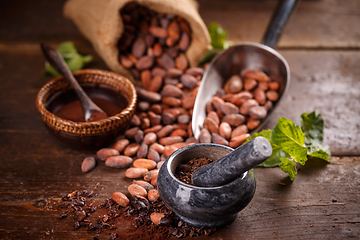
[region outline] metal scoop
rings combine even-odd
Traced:
[[[262,120],[261,124],[249,133],[257,132],[265,123],[279,103],[287,90],[290,82],[290,70],[287,61],[278,52],[273,49],[276,45],[279,39],[285,25],[298,0],[283,0],[280,4],[272,19],[264,36],[262,44],[256,43],[243,43],[234,45],[221,52],[213,59],[205,72],[200,85],[195,102],[192,118],[192,128],[195,138],[199,138],[200,132],[203,122],[206,117],[206,104],[215,94],[217,90],[222,88],[224,84],[232,75],[236,74],[240,75],[242,70],[247,69],[259,70],[265,72],[273,79],[277,80],[280,85],[279,98],[274,104],[272,110],[269,111],[266,118]]]

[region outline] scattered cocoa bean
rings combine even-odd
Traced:
[[[132,184],[128,186],[128,190],[131,195],[134,196],[139,197],[143,197],[143,198],[147,197],[147,191],[141,186],[136,184]]]
[[[97,156],[100,160],[104,161],[111,156],[116,156],[120,154],[118,150],[111,148],[104,148],[97,151]]]
[[[132,143],[128,145],[124,150],[124,155],[127,156],[132,157],[130,156],[135,156],[137,152],[140,147],[140,144],[138,143]]]
[[[116,168],[124,168],[128,167],[133,163],[133,159],[130,157],[122,155],[118,155],[120,156],[112,156],[106,159],[108,160],[105,161],[105,165],[109,167]]]
[[[121,206],[124,207],[125,207],[129,204],[129,200],[126,195],[120,192],[114,192],[112,196],[112,199]]]
[[[81,167],[82,172],[87,173],[85,172],[90,172],[96,165],[96,161],[94,157],[88,156],[90,157],[86,157],[83,161]]]
[[[139,178],[144,177],[144,176],[148,171],[148,169],[146,168],[137,168],[131,167],[133,168],[128,168],[125,172],[125,176],[129,178]]]

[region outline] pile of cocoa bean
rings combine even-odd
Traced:
[[[219,89],[214,97],[207,103],[206,108],[207,116],[204,121],[200,136],[201,135],[208,137],[208,142],[212,141],[220,144],[227,145],[233,148],[240,146],[246,139],[250,137],[249,131],[258,127],[267,114],[273,107],[273,103],[277,101],[279,97],[279,90],[280,86],[279,82],[272,79],[262,71],[245,69],[238,75],[231,76],[226,82],[223,89]]]

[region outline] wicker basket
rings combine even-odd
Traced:
[[[109,117],[103,120],[92,122],[76,122],[58,117],[47,109],[47,105],[51,97],[55,94],[70,88],[69,83],[61,76],[57,77],[46,84],[40,89],[36,99],[36,105],[46,126],[50,132],[56,135],[60,140],[73,147],[78,148],[94,148],[103,146],[113,140],[125,131],[129,125],[136,108],[137,97],[135,87],[127,78],[115,73],[103,70],[86,69],[74,72],[74,76],[80,84],[87,83],[92,83],[96,85],[104,85],[122,94],[128,102],[127,107],[117,114]]]

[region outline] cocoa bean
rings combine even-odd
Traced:
[[[153,148],[149,148],[147,158],[156,162],[156,163],[160,161],[160,154]]]
[[[120,56],[120,61],[121,65],[125,67],[125,68],[129,68],[133,67],[134,63],[127,57],[123,55]]]
[[[146,45],[144,39],[139,37],[139,38],[136,39],[132,46],[132,54],[137,58],[139,58],[144,55],[146,49]]]
[[[125,172],[125,176],[128,178],[139,178],[144,177],[144,176],[148,171],[148,169],[144,168],[137,168],[131,167],[133,168],[128,168]]]
[[[161,115],[155,114],[154,112],[150,111],[148,112],[150,123],[151,126],[155,126],[161,124],[162,120],[161,122],[162,118],[161,120]]]
[[[165,160],[161,161],[157,163],[157,168],[160,169],[161,169],[162,165],[164,164]]]
[[[232,126],[236,127],[244,123],[245,121],[245,117],[243,115],[239,114],[230,114],[226,115],[223,119],[222,117],[222,122],[226,122],[230,124]]]
[[[151,221],[156,225],[165,225],[170,224],[171,220],[166,217],[164,213],[157,213],[155,212],[150,215],[150,217]],[[163,223],[166,222],[166,224]]]
[[[196,97],[197,96],[191,96],[187,97],[185,99],[185,97],[181,99],[181,104],[184,109],[189,109],[193,108],[195,103]]]
[[[178,69],[183,70],[187,69],[188,65],[188,61],[184,53],[182,53],[178,55],[175,59],[175,65]]]
[[[246,133],[248,133],[248,129],[246,125],[244,124],[243,124],[239,126],[235,128],[234,128],[231,134],[231,138],[235,138],[236,137],[242,135]]]
[[[156,26],[150,26],[148,30],[149,30],[149,31],[154,37],[161,38],[166,38],[167,36],[167,31],[164,29],[160,27]]]
[[[219,125],[212,119],[208,117],[204,119],[203,126],[205,128],[208,130],[210,131],[208,132],[214,133],[218,133],[219,129]]]
[[[122,155],[118,155],[120,156],[114,156],[110,157],[105,161],[105,165],[109,167],[116,168],[125,168],[129,166],[130,166],[131,163],[133,163],[133,159],[130,157]]]
[[[154,92],[158,92],[161,88],[163,85],[163,77],[159,76],[161,75],[156,75],[158,76],[153,77],[151,81],[150,86],[149,85],[148,90]]]
[[[268,85],[270,90],[277,91],[279,89],[280,85],[278,82],[272,81],[273,82],[269,82]]]
[[[133,126],[139,126],[141,123],[140,119],[137,115],[133,115],[133,117],[132,117],[130,125]]]
[[[264,108],[268,111],[269,111],[273,108],[273,104],[272,101],[268,100],[264,105]]]
[[[230,139],[232,131],[232,129],[229,123],[225,122],[222,122],[219,127],[219,132],[220,136],[221,136],[226,139]]]
[[[265,82],[261,81],[263,82],[258,82],[258,88],[262,89],[263,91],[267,91],[269,89],[269,85],[268,82]]]
[[[220,135],[216,133],[211,133],[211,139],[212,143],[223,145],[228,146],[229,143],[226,139]]]
[[[148,91],[147,90],[142,88],[136,87],[136,91],[140,99],[153,103],[154,102],[160,102],[161,100],[161,95],[159,93]]]
[[[227,93],[237,93],[241,91],[243,87],[243,84],[241,79],[239,75],[234,75],[228,80],[227,81],[224,86],[224,91]]]
[[[244,89],[248,91],[253,90],[257,85],[257,81],[254,79],[250,78],[246,78],[244,81]]]
[[[144,118],[142,118],[141,121],[141,129],[145,129],[149,128],[151,124],[150,123],[150,119],[146,117]]]
[[[180,37],[180,28],[177,22],[176,21],[172,21],[169,25],[167,29],[168,38],[169,37],[170,37],[174,43],[178,41]],[[172,46],[173,44],[172,45],[168,45],[168,46]]]
[[[252,130],[259,126],[260,122],[260,120],[254,119],[250,117],[247,122],[247,127],[251,130]]]
[[[246,101],[249,99],[252,99],[253,97],[251,93],[247,91],[243,91],[239,93],[232,96],[234,97],[231,98],[231,102],[236,105],[239,106],[240,106]]]
[[[160,154],[162,154],[164,150],[164,146],[158,143],[154,143],[150,145],[150,149],[154,149],[155,150]]]
[[[148,34],[147,34],[144,39],[146,44],[146,46],[150,47],[153,46],[155,39],[152,35]]]
[[[186,124],[174,123],[176,124],[172,124],[172,125],[174,129],[174,130],[179,129],[188,130],[188,125]]]
[[[148,192],[153,189],[154,189],[154,186],[149,183],[149,182],[142,180],[133,180],[133,184],[136,184],[141,186],[142,187]]]
[[[160,115],[162,112],[162,108],[160,104],[154,104],[152,105],[151,105],[149,110],[155,113],[156,114]]]
[[[221,110],[225,115],[232,114],[238,114],[239,112],[239,108],[237,106],[230,102],[224,102],[221,106]]]
[[[240,109],[240,113],[244,115],[248,115],[250,108],[251,108],[255,106],[259,106],[259,103],[254,99],[250,99],[246,101],[241,105]]]
[[[168,105],[172,107],[177,107],[181,106],[182,103],[180,99],[175,97],[171,97],[167,96],[168,97],[163,97],[162,99],[162,103]]]
[[[250,108],[249,112],[249,116],[254,119],[259,120],[265,118],[267,114],[267,111],[265,107],[261,106],[255,106],[251,108]]]
[[[153,69],[152,67],[151,73],[153,77],[157,76],[161,76],[163,78],[167,77],[166,76],[166,71],[162,68],[158,67],[154,67]]]
[[[175,129],[170,135],[170,137],[177,136],[184,137],[182,138],[187,138],[189,134],[188,133],[186,130],[182,129]]]
[[[181,124],[187,124],[189,123],[191,119],[190,115],[185,115],[186,114],[182,115],[179,115],[177,118],[177,122]]]
[[[143,142],[140,145],[140,146],[137,152],[137,157],[140,158],[145,158],[147,156],[148,152],[148,145]]]
[[[179,77],[183,74],[183,70],[182,70],[178,68],[171,68],[167,70],[167,72],[170,77],[174,77],[175,78]]]
[[[136,168],[145,168],[149,170],[154,169],[156,167],[156,163],[155,161],[143,158],[138,158],[140,159],[136,159],[133,163],[133,166]]]
[[[219,125],[220,123],[220,119],[217,113],[213,111],[209,111],[211,112],[208,112],[207,117],[208,118],[212,119],[216,125]]]
[[[211,143],[211,135],[209,131],[205,128],[204,128],[202,129],[201,129],[199,137],[199,142],[202,143]]]
[[[210,102],[207,102],[206,107],[206,112],[208,113],[215,110],[215,108],[213,106],[212,101],[208,101]]]
[[[159,130],[156,134],[159,140],[159,138],[162,138],[168,136],[169,136],[170,133],[174,130],[173,127],[174,126],[168,125],[164,126],[161,130]]]
[[[269,82],[270,80],[270,79],[264,72],[251,70],[246,70],[243,74],[246,78],[250,78],[254,79],[258,81],[264,81]]]
[[[157,178],[158,176],[159,170],[161,169],[156,169],[152,170],[148,172],[144,175],[144,181],[151,182],[151,181],[153,178]]]
[[[183,91],[179,88],[173,85],[168,84],[164,86],[161,92],[161,96],[164,97],[174,97],[179,98],[183,96]]]
[[[97,151],[97,156],[100,160],[104,161],[108,158],[112,156],[116,156],[120,154],[118,150],[110,148],[104,148]]]
[[[178,44],[179,49],[183,51],[187,51],[186,50],[189,46],[190,42],[190,38],[188,34],[185,32],[184,31],[181,35],[181,37]]]
[[[192,136],[192,137],[187,138],[185,142],[188,143],[193,143],[194,144],[199,143],[197,139],[196,138]]]
[[[141,197],[147,197],[147,191],[141,186],[136,184],[132,184],[128,186],[128,190],[129,192],[132,196]]]
[[[154,201],[159,199],[160,197],[160,195],[158,191],[159,190],[153,189],[148,192],[148,197],[149,201]],[[161,222],[161,220],[158,221]]]
[[[150,104],[149,102],[143,101],[139,101],[138,104],[138,108],[141,112],[145,112],[149,110]]]
[[[161,55],[163,52],[162,46],[158,43],[155,43],[153,47],[153,50],[154,56],[158,57],[161,56]]]
[[[188,74],[184,74],[180,77],[180,81],[184,86],[185,88],[192,89],[196,87],[197,87],[198,83],[198,82],[197,78],[192,75]]]
[[[139,58],[135,65],[135,66],[138,70],[142,70],[149,69],[154,63],[154,58],[149,56],[144,56],[140,58]]]
[[[120,192],[114,192],[112,196],[112,199],[121,206],[124,207],[125,207],[129,204],[129,200],[126,195]]]
[[[124,150],[124,155],[127,156],[132,157],[130,156],[135,156],[135,155],[140,147],[140,144],[138,143],[132,143],[128,145]]]
[[[264,105],[265,104],[267,99],[266,100],[266,96],[264,90],[263,90],[259,87],[255,89],[253,93],[254,94],[254,98],[260,105]]]
[[[240,146],[240,145],[246,141],[246,139],[250,137],[250,134],[248,133],[246,133],[231,139],[229,143],[229,146],[232,148],[236,148]]]
[[[266,92],[266,95],[267,99],[268,99],[274,102],[278,100],[279,96],[279,95],[276,91],[270,90]]]
[[[199,67],[192,67],[187,69],[186,68],[185,73],[188,74],[192,75],[196,77],[197,76],[202,76],[204,73],[204,69]]]
[[[225,102],[224,100],[217,96],[214,96],[211,101],[213,106],[214,106],[216,110],[222,111],[222,106]]]
[[[167,159],[172,153],[178,149],[176,146],[170,145],[168,145],[164,147],[164,150],[163,153],[166,161],[166,157]]]
[[[157,62],[158,64],[166,69],[174,68],[175,66],[175,62],[172,56],[171,56],[166,52],[162,54],[157,60]]]
[[[86,157],[82,162],[81,167],[82,172],[85,172],[83,173],[89,172],[93,169],[94,169],[96,165],[96,161],[94,157],[88,156],[90,157]]]
[[[170,113],[166,113],[166,112],[161,115],[162,119],[162,123],[165,125],[169,125],[175,122],[176,119],[175,116]]]
[[[174,143],[182,142],[183,140],[183,138],[179,136],[173,136],[171,137],[164,137],[159,139],[158,142],[163,145],[170,145]]]
[[[156,133],[164,127],[161,125],[156,125],[150,128],[144,129],[144,134],[150,133],[151,132]]]
[[[143,141],[144,135],[143,131],[140,129],[139,129],[135,132],[134,139],[137,143],[141,143]]]
[[[157,135],[155,133],[151,132],[149,133],[148,133],[145,135],[143,140],[145,144],[150,145],[156,142],[157,138]]]

